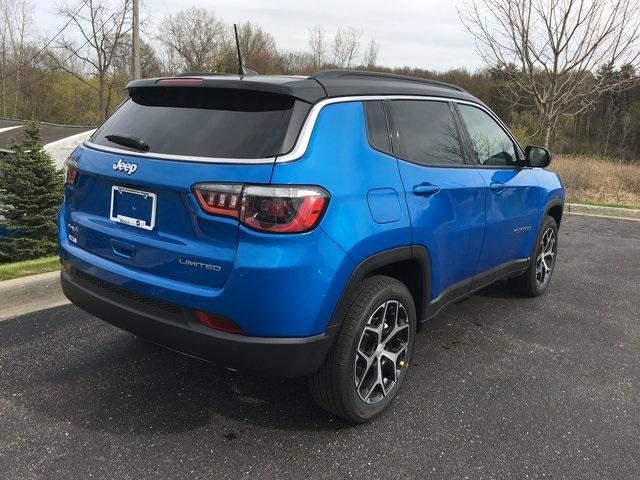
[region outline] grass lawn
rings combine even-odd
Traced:
[[[24,276],[48,272],[54,271],[60,269],[59,256],[52,256],[38,259],[4,264],[0,264],[0,281],[7,280]]]
[[[553,158],[550,169],[560,174],[566,186],[568,201],[574,203],[640,209],[640,162],[627,162],[594,156],[578,155],[558,155]]]

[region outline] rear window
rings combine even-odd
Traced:
[[[171,87],[149,87],[132,90],[131,95],[96,132],[90,141],[96,144],[115,148],[130,149],[118,143],[112,142],[105,137],[112,135],[137,137],[149,146],[149,153],[189,156],[240,159],[257,159],[285,153],[292,149],[310,105],[288,96],[270,93],[224,89]]]

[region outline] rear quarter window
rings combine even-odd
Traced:
[[[288,152],[292,148],[303,121],[309,109],[309,104],[288,96],[270,93],[241,90],[183,87],[147,87],[133,90],[130,96],[95,133],[91,139],[91,143],[114,148],[129,149],[107,139],[107,135],[122,135],[138,137],[149,146],[149,153],[183,156],[224,158],[233,159],[257,159],[271,157]]]
[[[373,101],[364,101],[368,140],[371,146],[376,149],[385,153],[392,154],[391,149],[390,139],[386,117],[384,106],[382,101],[377,100]]]

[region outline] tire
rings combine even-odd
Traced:
[[[322,367],[309,377],[309,387],[311,394],[318,405],[337,416],[353,423],[364,423],[380,415],[394,399],[406,376],[412,353],[416,329],[416,313],[412,295],[404,284],[392,278],[383,276],[373,276],[362,281],[351,298],[350,306],[343,320],[335,342],[328,354]]]
[[[557,253],[558,241],[558,228],[555,219],[550,216],[545,216],[544,222],[536,239],[535,252],[530,261],[528,269],[521,275],[517,277],[509,278],[509,284],[513,291],[524,296],[535,297],[543,294],[546,290],[548,286],[555,266]],[[550,246],[546,242],[547,238],[551,238],[552,242]],[[546,253],[541,257],[543,249]],[[542,282],[541,275],[543,276]]]

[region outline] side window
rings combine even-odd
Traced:
[[[410,161],[424,165],[456,165],[464,163],[464,159],[458,133],[453,115],[450,106],[447,102],[414,100],[395,100],[390,102],[399,145],[394,145],[394,152]]]
[[[383,101],[364,101],[368,139],[371,146],[376,149],[390,154],[391,152],[390,140],[384,108]]]
[[[462,104],[458,104],[458,109],[469,134],[472,148],[476,163],[481,165],[502,166],[514,166],[517,160],[514,144],[512,140],[492,117],[479,108]]]

